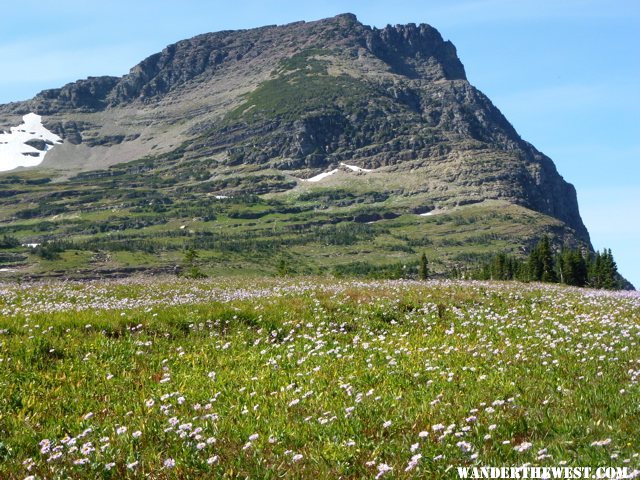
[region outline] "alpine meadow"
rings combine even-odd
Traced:
[[[0,479],[184,479],[535,478],[583,478],[585,467],[600,478],[640,478],[640,296],[619,271],[612,249],[595,250],[579,211],[576,189],[559,174],[552,160],[522,138],[490,99],[471,84],[454,45],[429,24],[368,27],[350,13],[320,20],[207,33],[175,43],[136,64],[127,75],[91,77],[38,93],[32,99],[0,105]]]

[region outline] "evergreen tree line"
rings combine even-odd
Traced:
[[[604,289],[618,289],[622,288],[616,264],[610,249],[606,249],[593,255],[587,250],[563,248],[558,252],[553,251],[548,237],[544,236],[535,246],[525,260],[502,253],[495,256],[489,261],[484,264],[472,274],[472,278],[486,280],[507,280],[536,281],[554,283],[561,283],[574,286]]]

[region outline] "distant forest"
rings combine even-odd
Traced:
[[[592,254],[587,250],[564,248],[558,252],[553,252],[549,238],[545,236],[535,246],[525,260],[502,253],[498,254],[471,273],[472,278],[486,280],[506,280],[535,281],[555,283],[561,283],[574,286],[616,290],[623,287],[612,252],[608,249]]]

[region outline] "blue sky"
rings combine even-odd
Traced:
[[[346,12],[354,12],[363,23],[378,26],[410,22],[431,24],[455,44],[471,83],[487,94],[512,123],[521,135],[554,160],[561,174],[576,187],[582,215],[596,249],[611,247],[621,272],[640,288],[640,256],[636,244],[640,243],[640,43],[640,0],[507,0],[337,1],[311,2],[289,1],[245,1],[227,2],[196,0],[152,0],[94,2],[90,0],[58,0],[54,2],[24,0],[3,3],[0,19],[0,103],[29,98],[39,91],[89,76],[123,74],[142,59],[175,41],[205,32],[318,19]]]

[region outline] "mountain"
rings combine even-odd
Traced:
[[[16,237],[22,244],[57,240],[62,253],[47,259],[17,250],[5,269],[32,273],[128,272],[141,268],[170,269],[179,262],[185,245],[198,249],[212,269],[273,270],[276,259],[300,273],[369,271],[379,268],[412,268],[418,252],[427,251],[439,272],[466,266],[499,250],[523,255],[544,233],[550,235],[556,245],[592,247],[578,209],[575,189],[560,176],[551,160],[522,139],[491,101],[469,83],[454,46],[429,25],[399,25],[378,29],[361,24],[353,14],[346,14],[319,21],[204,34],[174,44],[142,61],[123,77],[92,77],[38,94],[34,99],[0,106],[0,130],[7,130],[39,115],[49,137],[63,140],[41,148],[39,165],[0,174],[0,234]],[[0,164],[15,166],[15,147],[10,161],[0,141]]]

